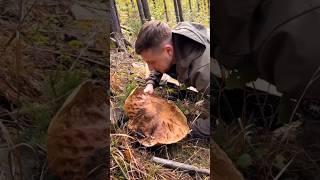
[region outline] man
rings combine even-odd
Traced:
[[[193,23],[185,22],[178,23],[176,27],[171,30],[167,24],[159,21],[149,21],[143,25],[137,37],[135,44],[135,50],[137,54],[141,55],[142,59],[147,63],[150,71],[150,76],[147,78],[145,92],[151,94],[154,92],[154,88],[158,86],[163,73],[167,73],[172,77],[177,79],[181,83],[194,87],[199,91],[205,94],[209,94],[210,86],[210,40],[209,33],[205,27],[201,25]],[[192,134],[196,137],[209,137],[210,133],[210,125],[209,116],[207,113],[206,117],[196,120],[192,128]]]
[[[280,92],[296,100],[304,115],[304,144],[307,150],[315,157],[320,158],[320,61],[320,51],[319,47],[320,37],[320,0],[284,0],[280,1],[276,0],[250,0],[246,1],[224,0],[216,0],[213,13],[214,21],[214,50],[212,54],[221,64],[230,69],[237,68],[246,64],[253,64],[257,72],[259,77],[275,85]]]

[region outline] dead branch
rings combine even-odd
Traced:
[[[196,167],[192,165],[187,164],[178,162],[171,160],[161,158],[153,156],[151,159],[151,160],[155,162],[163,165],[170,168],[185,170],[192,171],[205,174],[210,175],[210,170],[208,169],[203,169]]]

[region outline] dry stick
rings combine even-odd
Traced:
[[[100,168],[106,165],[103,163],[99,165],[90,170],[88,174],[87,173],[86,178],[88,178]]]
[[[201,169],[196,167],[192,165],[181,163],[171,160],[169,160],[153,156],[151,159],[151,160],[155,162],[163,165],[170,168],[185,170],[197,172],[205,174],[210,175],[210,170],[208,169]]]
[[[47,168],[47,161],[45,161],[41,169],[43,169],[41,171],[40,178],[38,179],[43,180],[44,177],[46,173],[47,169],[46,166]]]
[[[134,138],[133,137],[126,134],[110,134],[110,137],[114,136],[118,136],[127,137],[134,140],[136,139]]]
[[[274,180],[278,180],[285,171],[293,161],[295,157],[295,156],[291,158],[291,159],[282,169],[277,175],[274,179]]]

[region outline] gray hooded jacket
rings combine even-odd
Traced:
[[[176,65],[171,68],[167,74],[177,79],[180,83],[184,83],[188,86],[193,86],[199,91],[207,94],[209,93],[210,85],[210,35],[208,30],[202,25],[188,22],[180,22],[172,31],[172,39],[176,61]],[[147,84],[152,84],[157,87],[159,83],[163,73],[152,71],[147,79]]]

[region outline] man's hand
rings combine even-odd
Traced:
[[[152,84],[147,84],[146,88],[144,90],[145,93],[152,94],[154,93],[154,89]]]

